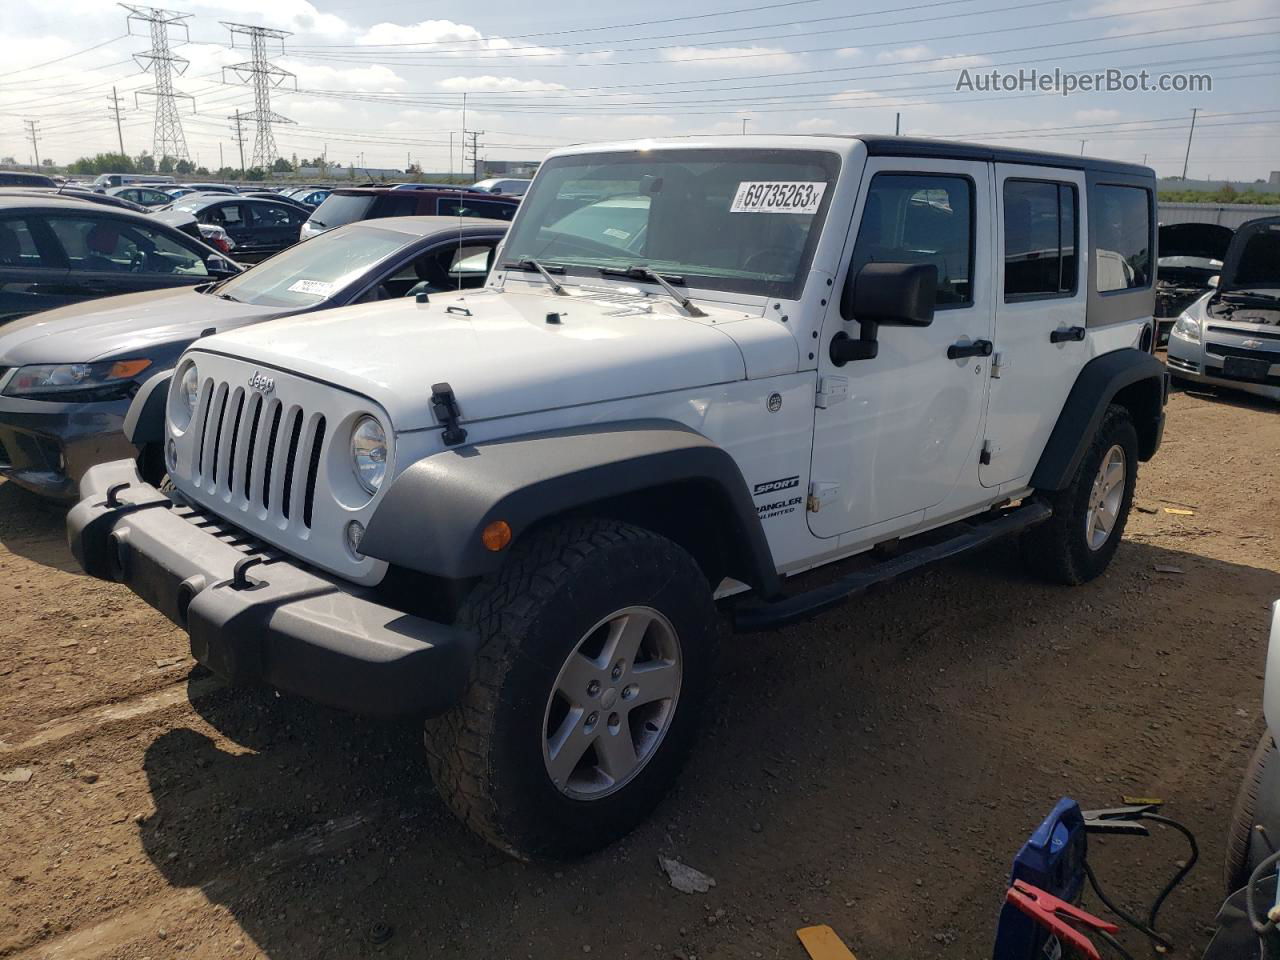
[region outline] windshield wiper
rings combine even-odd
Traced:
[[[1280,295],[1272,294],[1260,291],[1250,290],[1229,290],[1222,293],[1223,299],[1236,300],[1260,300],[1269,302],[1280,300]]]
[[[636,280],[649,280],[657,283],[671,296],[689,317],[707,317],[706,313],[700,309],[686,296],[676,289],[668,279],[645,265],[633,265],[625,268],[605,267],[598,268],[601,275],[623,277]],[[673,275],[671,279],[679,283],[685,282],[683,277]]]
[[[551,276],[551,270],[560,273],[565,273],[564,267],[552,265],[548,268],[533,258],[524,258],[514,262],[503,263],[503,269],[516,269],[526,271],[535,271],[539,273],[556,295],[568,295],[563,286]]]

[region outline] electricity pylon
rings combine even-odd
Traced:
[[[149,89],[135,92],[135,104],[139,95],[155,96],[155,120],[153,150],[157,163],[165,156],[177,159],[190,159],[175,98],[180,97],[191,100],[194,110],[194,98],[189,95],[176,92],[173,85],[173,74],[183,75],[190,64],[188,60],[172,53],[169,43],[169,25],[181,27],[188,39],[186,20],[190,18],[188,14],[151,7],[121,4],[128,11],[127,24],[130,30],[135,21],[149,25],[151,44],[150,50],[134,56],[140,67],[153,75],[154,85]]]
[[[285,48],[283,42],[292,32],[251,25],[222,21],[231,33],[231,45],[234,50],[236,34],[248,37],[250,61],[222,68],[224,73],[231,69],[243,83],[252,83],[255,97],[255,110],[240,115],[240,120],[253,120],[256,126],[251,162],[252,166],[269,171],[278,154],[272,124],[277,123],[287,124],[295,122],[271,110],[270,91],[291,80],[296,91],[296,75],[275,65],[267,59],[266,39],[280,40],[281,54]]]

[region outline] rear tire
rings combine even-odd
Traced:
[[[1224,875],[1225,888],[1228,894],[1240,889],[1247,883],[1252,867],[1252,857],[1259,802],[1262,796],[1263,780],[1269,763],[1277,763],[1277,746],[1271,734],[1265,731],[1251,757],[1235,803],[1227,839]]]
[[[458,620],[478,632],[481,642],[471,685],[459,706],[426,724],[425,743],[430,773],[443,799],[469,827],[519,860],[577,858],[614,841],[642,821],[666,793],[689,752],[710,685],[716,638],[716,612],[710,587],[694,559],[675,543],[645,529],[609,520],[581,519],[550,525],[514,547],[502,570],[481,583],[467,600]]]
[[[1108,409],[1069,486],[1046,497],[1054,512],[1050,520],[1036,527],[1022,539],[1023,554],[1029,566],[1046,580],[1070,585],[1082,584],[1099,576],[1109,565],[1119,545],[1132,503],[1138,464],[1138,437],[1129,413],[1125,408],[1113,404]]]

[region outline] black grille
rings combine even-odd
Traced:
[[[1266,361],[1273,364],[1280,364],[1280,350],[1261,350],[1214,343],[1206,343],[1206,352],[1212,355],[1223,357],[1239,357]]]

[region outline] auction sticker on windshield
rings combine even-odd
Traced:
[[[327,297],[333,290],[334,284],[330,282],[306,279],[301,279],[296,281],[287,288],[289,292],[298,293],[320,297]]]
[[[826,182],[793,182],[774,181],[770,182],[740,182],[729,212],[811,214],[816,213],[827,186]]]

